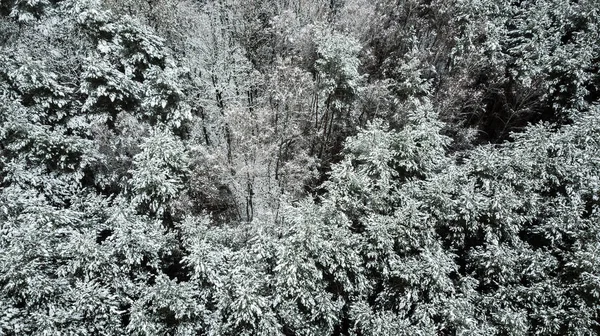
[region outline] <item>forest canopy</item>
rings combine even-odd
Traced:
[[[33,0],[0,0],[0,335],[142,335],[421,336],[599,335],[600,329],[600,2],[596,0]]]

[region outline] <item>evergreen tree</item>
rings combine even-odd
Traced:
[[[0,4],[0,335],[483,335],[595,335],[600,333],[600,112],[598,105],[598,1],[321,1],[239,0],[180,1],[10,0]]]

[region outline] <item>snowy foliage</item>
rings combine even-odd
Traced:
[[[470,335],[597,335],[600,331],[600,145],[598,1],[436,1],[323,1],[237,0],[183,1],[10,0],[0,2],[0,335],[277,335],[281,336]]]

